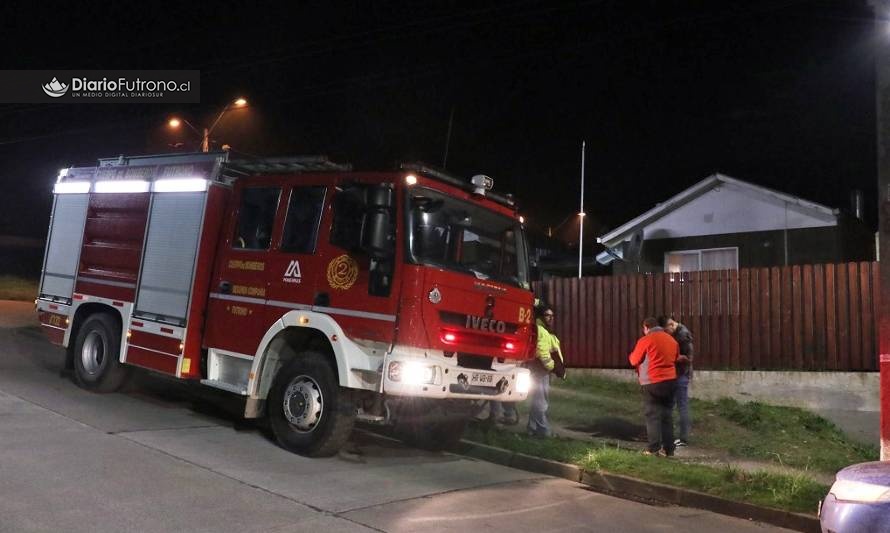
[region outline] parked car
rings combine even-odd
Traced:
[[[820,507],[820,520],[823,533],[846,533],[851,532],[890,533],[890,462],[869,462],[849,466],[837,473],[835,482]]]

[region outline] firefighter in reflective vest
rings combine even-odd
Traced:
[[[537,335],[536,358],[530,366],[533,384],[529,397],[530,403],[529,417],[527,429],[530,436],[550,437],[552,433],[547,417],[547,412],[549,405],[550,374],[554,373],[561,378],[565,378],[565,369],[559,340],[553,332],[554,313],[551,307],[542,305],[536,308],[537,320]]]

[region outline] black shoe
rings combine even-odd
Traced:
[[[686,447],[688,446],[688,442],[684,440],[678,439],[677,438],[674,442],[675,447]]]

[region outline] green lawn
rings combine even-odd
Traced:
[[[612,446],[561,438],[541,439],[501,430],[470,427],[465,437],[471,440],[530,455],[577,465],[589,471],[602,471],[690,489],[729,499],[786,510],[811,514],[816,512],[818,501],[828,492],[828,487],[816,482],[804,475],[790,475],[762,472],[749,473],[735,468],[709,466],[683,463],[678,460],[642,456],[638,451]]]
[[[15,300],[32,301],[37,297],[38,283],[37,279],[28,279],[9,275],[0,277],[0,300]]]
[[[693,417],[692,448],[730,462],[734,459],[775,464],[795,468],[799,473],[754,472],[726,466],[714,466],[713,460],[696,462],[694,453],[683,459],[664,459],[642,456],[639,452],[642,442],[628,443],[645,437],[640,391],[638,384],[597,377],[575,375],[564,381],[554,380],[550,400],[549,418],[558,426],[599,437],[592,442],[566,438],[538,439],[496,428],[473,426],[468,430],[467,438],[518,452],[577,465],[585,469],[609,472],[696,490],[739,501],[799,512],[814,513],[819,500],[827,493],[828,487],[812,478],[823,478],[850,464],[878,459],[878,449],[855,443],[829,421],[802,409],[772,406],[756,402],[740,403],[734,400],[706,401],[693,399],[691,407]],[[524,423],[528,406],[526,401],[518,406]],[[811,477],[808,472],[823,474]]]
[[[832,473],[852,463],[878,460],[878,448],[865,446],[851,440],[831,422],[803,409],[773,406],[755,402],[741,403],[731,399],[705,401],[693,399],[690,407],[693,420],[692,442],[696,445],[725,452],[727,456],[768,461],[781,465]],[[603,418],[619,419],[641,427],[643,420],[639,385],[590,376],[571,377],[565,382],[555,381],[551,398],[550,417],[561,426],[588,426]]]

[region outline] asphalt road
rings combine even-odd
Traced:
[[[44,340],[29,303],[0,302],[0,532],[50,531],[83,532],[160,531],[254,532],[321,531],[328,533],[352,531],[668,531],[720,531],[724,533],[772,530],[776,528],[693,509],[651,506],[594,493],[579,484],[447,454],[427,453],[368,435],[357,434],[346,453],[330,459],[308,459],[279,450],[262,428],[237,417],[238,403],[221,394],[141,375],[123,393],[102,395],[82,391],[61,373],[64,353]]]

